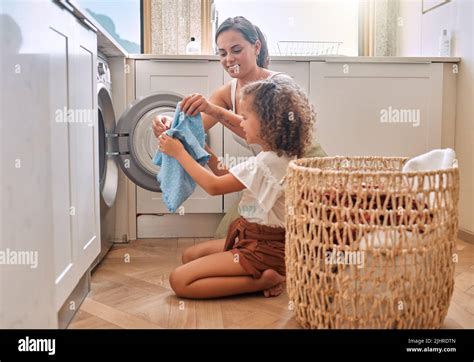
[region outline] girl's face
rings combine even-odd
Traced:
[[[256,59],[262,45],[258,39],[255,44],[252,44],[246,40],[242,34],[238,31],[232,30],[228,30],[223,32],[218,36],[217,43],[221,63],[224,68],[232,78],[240,78],[252,71],[257,67]]]
[[[240,107],[240,113],[243,118],[241,122],[241,126],[245,132],[247,142],[250,144],[261,144],[262,143],[260,135],[260,120],[256,113],[253,110],[253,97],[249,95],[240,98],[239,109]]]

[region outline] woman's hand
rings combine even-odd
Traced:
[[[185,97],[181,103],[181,110],[186,114],[191,116],[195,116],[200,112],[205,113],[212,116],[212,115],[215,110],[215,105],[209,102],[205,97],[200,94],[195,93]]]
[[[171,157],[176,158],[183,152],[186,152],[182,143],[177,139],[171,137],[164,133],[158,137],[158,146],[160,151]]]
[[[153,119],[152,129],[155,136],[157,138],[164,132],[170,128],[173,119],[167,116],[155,116],[154,121]]]

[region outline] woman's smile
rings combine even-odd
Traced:
[[[227,68],[230,73],[234,73],[235,74],[239,73],[240,69],[240,65],[239,64],[235,64],[235,65],[230,66]]]

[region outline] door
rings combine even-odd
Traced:
[[[165,60],[161,61],[145,60],[136,60],[136,96],[139,100],[133,107],[138,106],[136,111],[132,111],[134,117],[126,116],[127,120],[123,124],[131,122],[136,129],[134,137],[128,137],[128,145],[130,153],[136,152],[143,157],[138,161],[146,164],[146,177],[140,178],[137,174],[138,170],[133,168],[132,158],[128,172],[130,178],[137,179],[137,214],[156,214],[169,213],[163,202],[155,177],[158,167],[150,162],[156,150],[157,143],[151,131],[151,121],[156,114],[167,114],[173,117],[177,102],[181,101],[184,96],[194,93],[200,93],[207,97],[216,89],[222,85],[223,78],[223,72],[219,62],[204,60],[183,61],[179,60]],[[196,191],[182,204],[184,213],[222,213],[222,196],[210,196],[200,187],[196,185]],[[222,125],[218,124],[211,128],[206,136],[206,141],[217,155],[222,155]],[[124,137],[118,137],[119,141],[126,142]],[[153,99],[149,99],[150,95],[158,95]],[[127,134],[127,130],[122,130]],[[142,121],[137,120],[141,117]],[[126,165],[122,164],[122,168]]]
[[[412,157],[432,149],[441,147],[442,121],[442,64],[421,63],[405,64],[383,63],[350,63],[333,60],[324,62],[311,62],[311,100],[317,113],[317,138],[329,155],[356,155],[401,156]]]
[[[55,310],[58,311],[86,272],[100,251],[100,232],[98,162],[98,140],[96,89],[96,70],[97,34],[64,9],[54,4],[48,11],[48,30],[44,37],[48,43],[48,53],[50,57],[50,93],[46,90],[46,94],[50,94],[50,111],[55,120],[52,126],[51,136],[53,195],[52,201],[54,213],[54,236],[51,248],[54,254],[55,277],[53,282],[55,286]]]
[[[98,108],[99,160],[99,177],[102,200],[108,208],[112,207],[116,199],[118,184],[118,167],[115,158],[117,154],[116,150],[117,146],[116,131],[116,122],[111,97],[109,91],[103,83],[99,83],[97,89]]]
[[[175,110],[177,103],[181,101],[183,97],[178,94],[170,92],[158,92],[135,100],[121,116],[116,127],[117,149],[116,155],[119,159],[119,165],[130,180],[140,187],[153,192],[161,192],[160,186],[156,179],[159,168],[152,161],[157,149],[157,141],[152,131],[152,122],[155,116],[162,115],[174,117]]]
[[[116,160],[116,150],[117,146],[116,131],[116,121],[110,92],[108,71],[105,61],[98,57],[97,94],[98,122],[98,158],[99,170],[100,200],[101,240],[101,248],[100,253],[92,265],[92,269],[100,262],[110,249],[116,240],[115,232],[116,224],[116,207],[113,207],[118,191],[118,166]]]

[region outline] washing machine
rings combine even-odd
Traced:
[[[118,166],[114,152],[116,142],[115,138],[110,138],[115,134],[116,121],[112,101],[111,79],[109,66],[104,56],[97,56],[97,93],[98,115],[99,173],[100,193],[100,212],[101,234],[101,249],[100,253],[92,265],[92,269],[102,260],[113,244],[115,240],[116,212],[115,204],[118,187]]]
[[[117,235],[117,208],[116,201],[121,177],[118,173],[122,172],[135,184],[146,190],[154,192],[161,192],[159,184],[156,179],[159,168],[152,161],[157,149],[157,141],[152,131],[152,123],[155,116],[162,115],[174,117],[175,109],[178,103],[183,99],[182,95],[172,92],[155,92],[137,99],[129,105],[116,122],[115,113],[112,100],[112,85],[109,66],[104,56],[98,54],[97,63],[97,100],[98,104],[99,152],[100,208],[101,236],[101,249],[100,253],[92,265],[92,270],[100,262],[110,249],[114,242],[123,242],[122,236]]]

